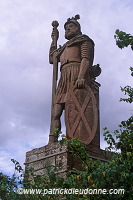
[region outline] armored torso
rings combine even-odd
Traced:
[[[79,44],[78,46],[76,45],[72,45],[74,46],[66,46],[66,47],[60,57],[61,66],[63,66],[65,64],[69,63],[76,62],[80,63],[81,61],[81,53]]]
[[[67,94],[71,86],[74,85],[78,77],[80,70],[81,59],[86,58],[90,61],[89,62],[91,66],[93,62],[94,52],[94,44],[93,42],[88,36],[84,35],[79,35],[74,38],[73,38],[66,43],[64,44],[62,48],[58,49],[58,58],[60,61],[61,65],[60,72],[61,70],[61,75],[57,89],[56,94],[55,103],[62,103],[66,102],[67,98]],[[86,84],[88,80],[86,78]]]

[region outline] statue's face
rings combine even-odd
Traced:
[[[79,27],[73,23],[70,23],[66,25],[65,28],[65,38],[69,40],[79,34]]]

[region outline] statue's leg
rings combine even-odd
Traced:
[[[49,136],[49,143],[54,143],[58,141],[58,133],[61,129],[61,118],[60,120],[63,111],[64,105],[65,104],[61,104],[57,103],[59,104],[55,104],[53,110],[53,117],[52,128],[51,132]],[[57,129],[59,130],[55,132],[56,129]]]

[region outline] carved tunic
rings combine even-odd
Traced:
[[[79,72],[80,74],[81,67],[80,65],[83,58],[87,58],[89,60],[89,64],[87,72],[84,78],[87,85],[89,82],[89,70],[93,63],[94,53],[94,43],[88,36],[84,35],[80,35],[80,36],[73,38],[69,41],[59,50],[58,57],[60,61],[61,65],[60,68],[61,74],[59,82],[56,93],[55,102],[56,103],[62,103],[66,102],[67,97],[67,93],[69,90],[75,83],[78,78]]]

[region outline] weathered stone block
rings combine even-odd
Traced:
[[[33,150],[26,153],[26,160],[25,165],[26,169],[33,168],[36,175],[46,175],[48,166],[57,166],[58,170],[57,172],[59,175],[64,177],[66,173],[69,170],[73,170],[71,169],[76,168],[82,171],[81,162],[78,157],[72,155],[72,153],[67,147],[64,143],[64,145],[60,145],[59,143],[55,143],[57,144],[47,145],[46,146],[39,148],[33,149]],[[106,154],[107,153],[103,150],[95,146],[90,145],[86,145],[86,149],[90,157],[94,159],[95,160],[99,159],[105,162],[110,159]]]

